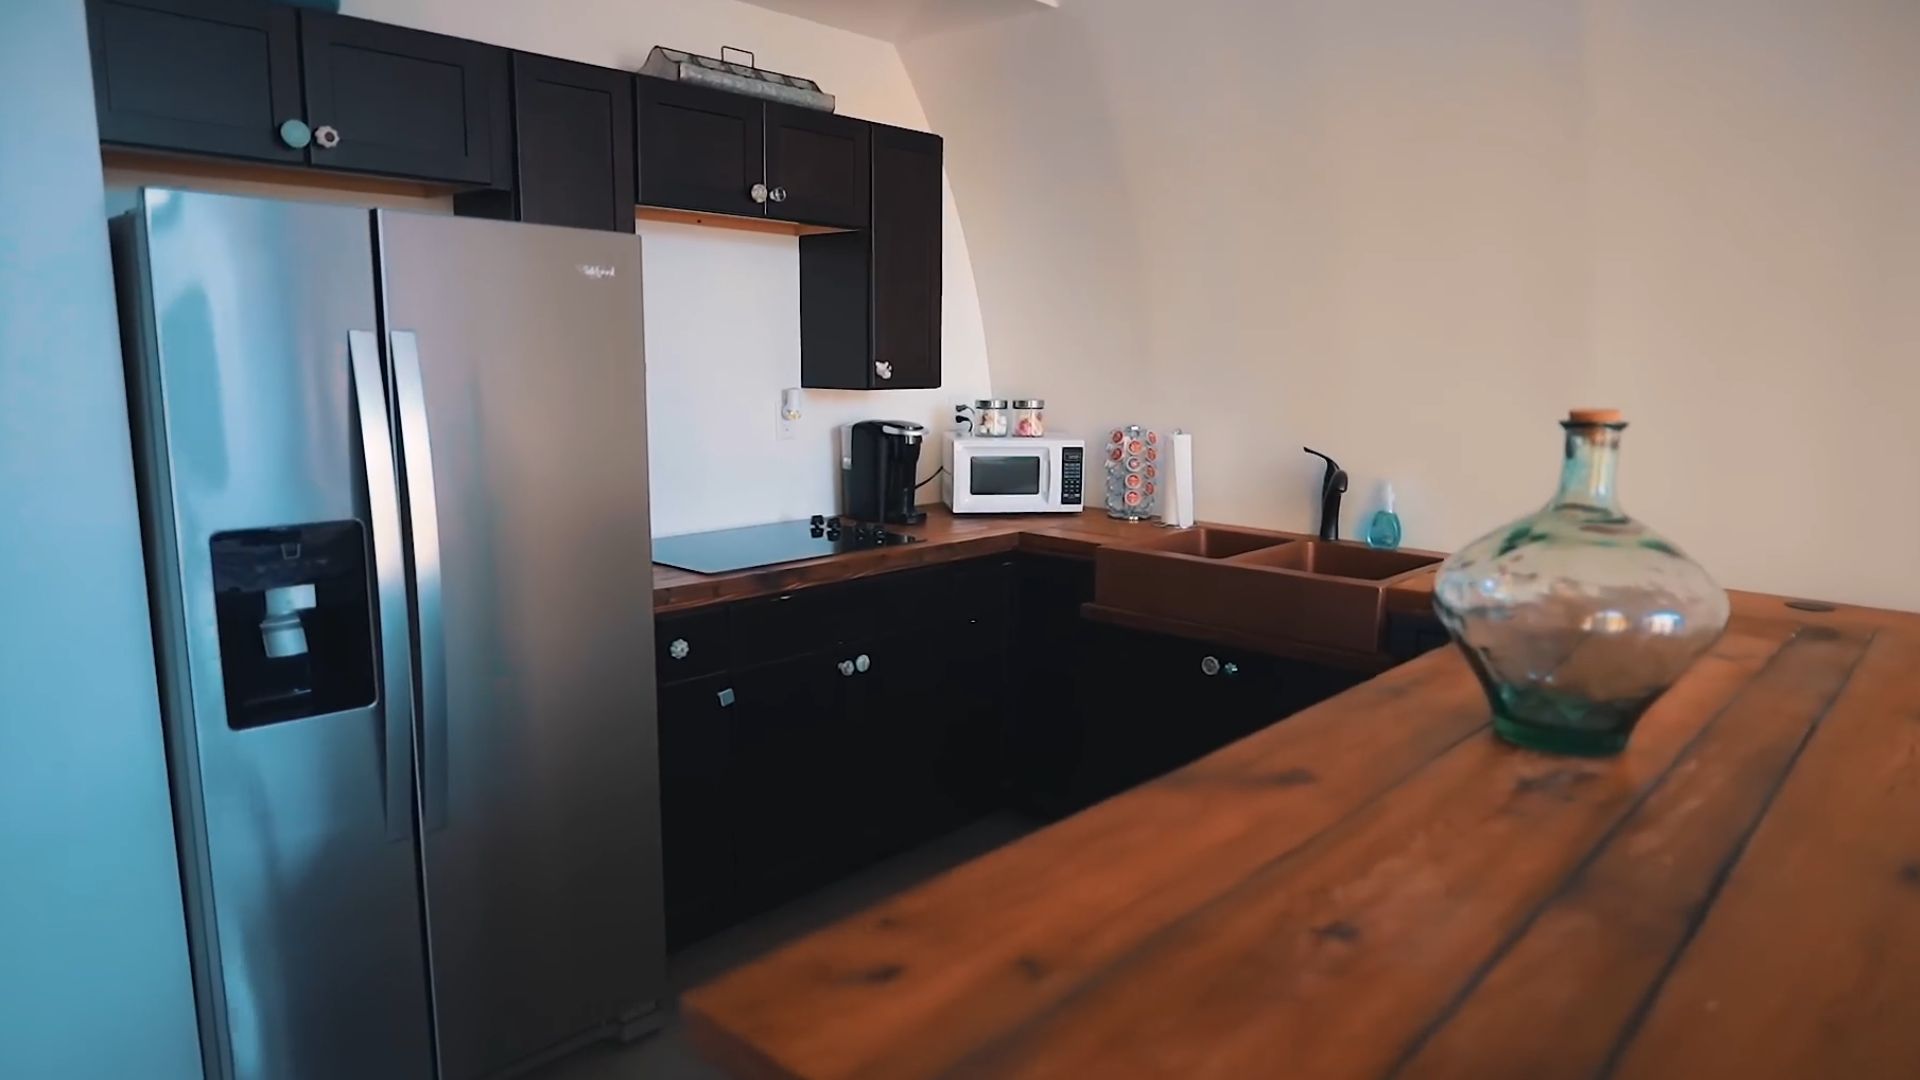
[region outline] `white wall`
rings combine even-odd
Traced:
[[[1727,585],[1920,609],[1920,570],[1909,565],[1920,523],[1913,476],[1920,456],[1920,5],[1892,0],[1443,0],[1103,1],[908,42],[901,51],[933,126],[949,138],[948,172],[967,223],[998,387],[1048,395],[1054,421],[1089,430],[1132,416],[1197,431],[1199,514],[1217,520],[1306,528],[1314,524],[1319,464],[1298,450],[1303,443],[1334,453],[1354,476],[1344,530],[1356,533],[1383,477],[1397,482],[1408,544],[1450,549],[1544,501],[1557,473],[1560,417],[1569,405],[1619,405],[1631,418],[1621,479],[1626,507],[1680,542]]]
[[[944,386],[936,391],[846,392],[808,391],[806,414],[792,442],[775,441],[780,389],[799,385],[797,240],[642,221],[654,533],[664,535],[804,516],[837,508],[837,425],[880,416],[916,420],[942,430],[950,420],[950,403],[981,395],[988,387],[987,353],[965,236],[949,195],[945,220]],[[896,50],[886,43],[730,0],[485,0],[346,0],[343,12],[614,68],[636,69],[655,43],[715,54],[723,43],[753,49],[763,66],[813,77],[838,97],[840,113],[924,130],[929,125]]]
[[[0,1076],[200,1078],[201,1065],[160,716],[106,228],[83,8],[70,0],[10,0],[0,7],[0,209],[0,1003]]]

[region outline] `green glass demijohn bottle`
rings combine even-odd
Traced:
[[[1565,454],[1559,489],[1543,509],[1477,539],[1448,558],[1439,570],[1434,597],[1436,612],[1469,661],[1492,705],[1495,731],[1510,742],[1541,750],[1579,754],[1612,754],[1622,749],[1639,718],[1720,636],[1730,615],[1727,595],[1697,563],[1621,509],[1614,485],[1623,420],[1618,410],[1573,410],[1565,422]]]

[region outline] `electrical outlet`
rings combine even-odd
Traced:
[[[803,398],[800,388],[789,388],[782,391],[777,419],[776,438],[781,441],[790,441],[796,437],[797,428],[802,415]]]

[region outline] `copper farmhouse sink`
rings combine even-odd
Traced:
[[[1357,543],[1319,540],[1297,534],[1204,526],[1171,533],[1144,545],[1103,547],[1096,553],[1095,603],[1104,607],[1205,627],[1356,652],[1374,652],[1380,648],[1384,593],[1392,583],[1436,565],[1443,557],[1434,553],[1376,550]]]

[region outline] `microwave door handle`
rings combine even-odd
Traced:
[[[424,831],[432,832],[446,827],[448,816],[448,745],[444,619],[437,506],[426,408],[416,335],[410,331],[392,331],[389,336],[395,384],[395,401],[400,431],[401,466],[406,482],[406,506],[413,561],[417,622],[419,678],[415,702],[421,718],[417,764]]]
[[[410,666],[410,633],[398,491],[376,333],[357,329],[348,334],[349,373],[357,415],[368,502],[381,670],[380,711],[383,760],[383,806],[387,838],[390,843],[412,836],[412,680]]]
[[[1048,448],[1040,447],[1038,453],[1040,464],[1040,474],[1039,494],[1043,505],[1052,505],[1056,500],[1053,485],[1053,478],[1052,455]]]

